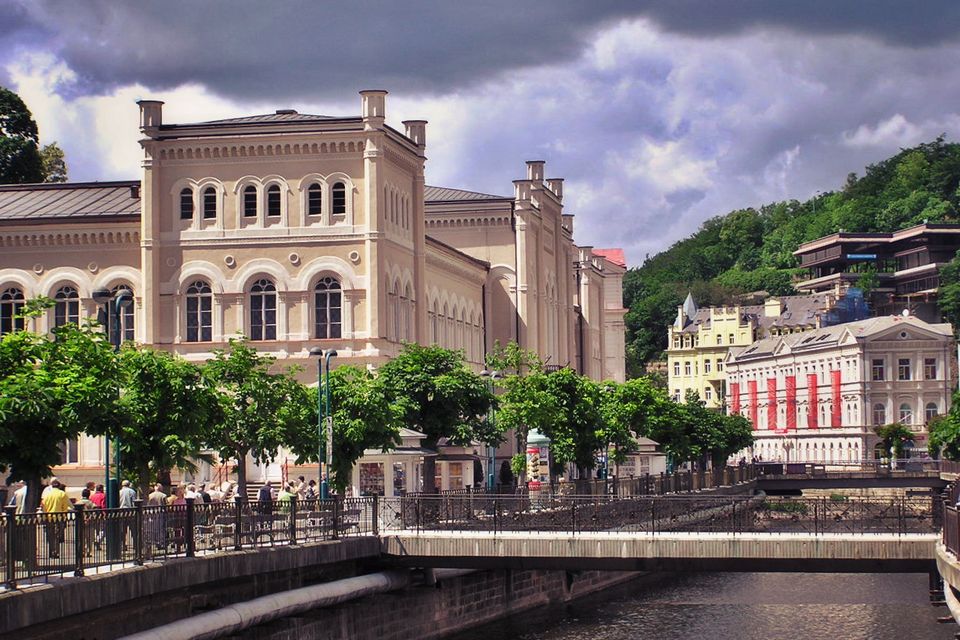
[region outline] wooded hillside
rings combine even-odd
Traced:
[[[659,359],[666,346],[666,328],[675,318],[677,306],[690,290],[700,306],[733,302],[737,295],[760,290],[779,295],[794,293],[791,282],[800,271],[792,253],[802,243],[840,231],[893,231],[924,222],[956,221],[958,217],[958,186],[960,182],[960,144],[945,142],[942,137],[903,151],[888,159],[867,167],[862,178],[851,172],[842,190],[825,193],[804,202],[793,200],[738,210],[707,220],[696,233],[647,260],[641,267],[629,270],[624,279],[624,303],[627,308],[627,364],[629,375],[641,375],[645,363]]]

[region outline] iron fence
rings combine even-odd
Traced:
[[[139,499],[133,509],[84,509],[78,506],[67,513],[15,514],[15,507],[6,507],[0,522],[0,556],[4,564],[3,585],[10,590],[19,584],[58,575],[82,576],[88,572],[178,557],[193,557],[199,554],[264,546],[285,545],[377,533],[377,497],[281,501],[203,503],[188,499],[185,504],[146,506]]]
[[[427,496],[380,499],[380,523],[382,531],[511,532],[563,532],[573,534],[588,532],[627,533],[701,532],[732,533],[879,534],[933,533],[940,527],[943,519],[941,501],[934,497],[856,498],[741,496],[703,496],[689,495],[616,497],[610,496],[503,496],[476,494],[468,496]]]
[[[960,512],[957,507],[950,503],[944,503],[942,541],[946,548],[956,556],[960,556]]]

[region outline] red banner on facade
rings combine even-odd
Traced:
[[[750,420],[755,431],[758,427],[758,409],[757,386],[757,380],[750,380],[748,383],[748,396]]]
[[[841,388],[841,369],[831,370],[832,394],[832,404],[831,427],[842,427],[842,421]]]
[[[785,427],[788,431],[797,429],[797,422],[796,377],[791,375],[785,377],[786,393],[786,423]]]
[[[775,376],[767,379],[767,425],[769,430],[778,430],[777,419],[777,382]]]
[[[731,383],[730,387],[731,391],[731,414],[740,414],[741,408],[740,387],[739,383]]]
[[[807,375],[808,383],[808,396],[807,429],[818,429],[819,404],[818,399],[818,386],[817,373]]]

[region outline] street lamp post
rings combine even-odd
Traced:
[[[109,303],[113,298],[112,292],[107,289],[96,289],[92,295],[94,300],[98,306],[102,307],[101,314],[102,323],[109,339]],[[109,501],[110,471],[110,441],[109,434],[104,434],[104,490],[107,494]]]
[[[488,443],[487,448],[488,467],[487,474],[487,490],[492,493],[495,488],[496,447],[492,444]],[[487,380],[488,389],[493,392],[495,381],[501,377],[501,373],[495,370],[491,372],[485,369],[479,374]],[[491,405],[491,416],[492,426],[495,430],[496,422],[496,410],[495,406]]]
[[[325,466],[325,471],[320,474],[320,499],[327,499],[329,495],[329,476],[333,460],[333,419],[331,411],[330,370],[330,359],[337,356],[337,351],[333,349],[325,351],[320,347],[314,347],[309,351],[310,355],[318,358],[318,434],[320,441],[320,448],[318,454],[318,466]],[[323,382],[325,369],[327,382]],[[326,434],[324,439],[324,421]],[[323,355],[323,360],[319,359]]]

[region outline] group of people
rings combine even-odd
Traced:
[[[283,483],[279,492],[275,493],[273,486],[271,481],[267,480],[258,492],[258,502],[262,503],[274,501],[281,502],[288,502],[292,499],[303,500],[311,500],[319,498],[316,481],[312,479],[307,482],[303,476],[299,476],[296,480]]]

